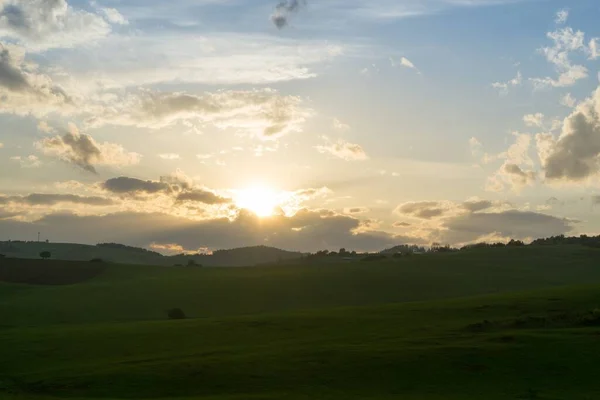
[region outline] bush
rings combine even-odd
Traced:
[[[178,308],[173,308],[168,311],[168,315],[169,319],[176,320],[186,319],[186,316],[182,309]]]
[[[51,253],[48,251],[44,251],[39,254],[42,259],[47,259],[51,258]]]

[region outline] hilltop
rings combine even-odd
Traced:
[[[6,241],[0,243],[0,253],[11,258],[38,259],[40,252],[47,251],[51,252],[53,259],[72,261],[89,261],[93,259],[99,259],[106,262],[124,264],[165,266],[186,265],[191,261],[198,265],[209,266],[249,266],[294,260],[302,257],[302,253],[288,251],[266,246],[258,246],[216,251],[212,254],[208,255],[203,254],[166,256],[156,252],[141,248],[112,243],[106,243],[95,245],[90,245],[71,243],[52,243],[42,242]]]

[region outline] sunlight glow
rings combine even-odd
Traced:
[[[267,217],[272,216],[277,208],[281,205],[281,201],[280,197],[276,192],[269,188],[261,186],[255,186],[237,191],[235,198],[235,202],[238,207],[251,211],[260,217]]]

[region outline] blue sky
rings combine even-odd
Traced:
[[[600,4],[595,1],[410,0],[281,2],[234,0],[174,1],[108,0],[84,1],[0,0],[0,123],[0,239],[36,237],[39,230],[55,241],[115,241],[176,252],[260,244],[305,250],[354,246],[358,250],[375,250],[392,244],[441,242],[457,245],[484,240],[530,239],[556,234],[599,233],[600,221],[596,214],[600,145],[598,77]],[[121,231],[113,224],[121,218],[139,219],[139,228]],[[272,16],[284,17],[287,24],[276,28]],[[89,228],[90,218],[100,229]]]

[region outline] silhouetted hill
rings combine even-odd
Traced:
[[[259,264],[276,263],[280,261],[287,261],[301,258],[303,253],[287,251],[265,246],[250,247],[216,251],[211,255],[187,255],[165,256],[159,253],[141,248],[112,243],[103,243],[95,246],[82,244],[11,241],[9,242],[0,242],[0,253],[10,258],[38,258],[41,251],[49,251],[52,255],[52,259],[63,260],[89,261],[93,259],[100,259],[106,262],[129,264],[158,265],[162,266],[187,265],[192,261],[196,264],[207,266],[250,266]]]

